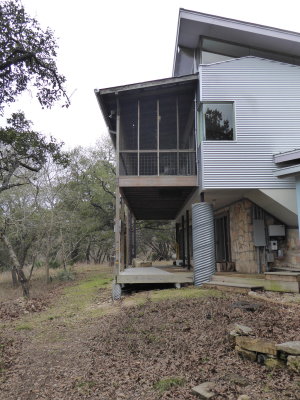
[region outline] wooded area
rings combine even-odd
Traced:
[[[8,118],[6,126],[0,128],[0,271],[11,269],[13,286],[21,283],[24,296],[29,297],[30,279],[35,268],[44,268],[46,282],[51,280],[49,268],[63,267],[67,273],[67,266],[77,262],[92,263],[102,263],[109,260],[114,254],[115,174],[114,152],[109,139],[103,139],[90,148],[76,148],[67,154],[63,149],[63,144],[51,137],[47,138],[35,131],[31,121],[27,120],[23,112],[19,111]],[[58,72],[56,64],[57,48],[56,38],[50,28],[42,29],[38,21],[27,14],[20,0],[12,0],[0,2],[1,31],[0,36],[0,76],[1,80],[0,101],[0,111],[3,117],[5,107],[14,102],[19,95],[26,90],[30,90],[37,98],[42,107],[51,107],[54,103],[63,100],[63,107],[71,105],[65,86],[66,78]],[[144,222],[137,223],[138,251],[140,257],[154,259],[168,259],[174,251],[174,230],[172,224]],[[30,266],[29,276],[24,275],[24,265]]]

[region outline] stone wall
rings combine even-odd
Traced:
[[[235,264],[236,271],[243,273],[256,273],[258,269],[256,258],[256,253],[253,241],[252,209],[252,204],[249,200],[245,199],[235,203],[229,207],[229,222],[232,260]]]
[[[300,269],[300,249],[299,236],[298,229],[286,229],[286,241],[285,245],[283,249],[283,255],[275,259],[274,266],[277,267],[287,267],[295,269]]]
[[[242,358],[262,364],[269,368],[278,368],[287,367],[296,373],[300,373],[300,341],[294,341],[277,344],[274,342],[269,340],[250,337],[254,334],[252,328],[236,323],[233,330],[230,333],[230,341],[235,345],[235,349]]]
[[[235,263],[235,268],[237,272],[244,273],[258,273],[258,256],[257,249],[254,245],[253,232],[253,224],[252,217],[253,207],[258,207],[247,199],[243,199],[231,205],[218,211],[215,216],[227,213],[229,217],[230,249],[231,253],[231,261]],[[269,267],[279,267],[300,268],[300,246],[298,238],[298,229],[286,229],[286,237],[275,238],[278,242],[278,248],[281,254],[279,257],[276,251],[272,252],[274,259],[273,263],[269,263]],[[277,220],[272,216],[262,210],[262,214],[266,225],[281,224],[281,222]],[[267,252],[261,249],[259,254],[261,265],[261,272],[267,271],[267,260],[266,258]]]

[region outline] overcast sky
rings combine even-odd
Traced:
[[[57,64],[60,72],[66,76],[68,93],[71,97],[71,105],[68,110],[57,105],[50,110],[42,110],[36,99],[27,94],[11,107],[5,109],[7,114],[19,109],[23,109],[28,119],[33,121],[35,129],[65,142],[67,147],[71,148],[78,145],[87,146],[94,144],[97,139],[106,134],[106,127],[96,100],[94,89],[169,77],[171,76],[179,8],[183,8],[280,28],[300,32],[300,3],[296,0],[286,0],[282,2],[259,0],[246,1],[224,0],[201,1],[187,0],[155,0],[149,1],[137,0],[87,0],[83,1],[69,0],[23,0],[26,11],[37,19],[44,28],[48,26],[53,29],[58,40],[59,48]]]

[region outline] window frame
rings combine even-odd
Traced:
[[[216,142],[229,143],[233,143],[237,142],[236,120],[236,108],[235,101],[221,100],[223,101],[201,101],[201,102],[198,109],[199,121],[199,133],[198,135],[199,143],[204,142],[214,143]],[[205,104],[228,104],[232,105],[232,114],[233,112],[232,119],[233,139],[231,140],[218,140],[206,139],[205,115],[203,109]]]

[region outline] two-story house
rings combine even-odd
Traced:
[[[297,200],[300,205],[300,166],[300,78],[300,34],[283,30],[181,9],[179,16],[172,78],[96,90],[96,95],[116,150],[117,159],[116,268],[117,284],[152,281],[189,282],[202,283],[209,280],[216,270],[252,274],[265,272],[275,268],[287,269],[291,272],[300,270],[300,263]],[[150,270],[147,279],[141,276],[146,272],[130,271],[132,278],[122,278],[124,267],[129,266],[134,250],[132,234],[135,219],[176,220],[176,238],[180,250],[179,257],[187,267],[193,264],[193,277],[189,271],[172,276]]]

